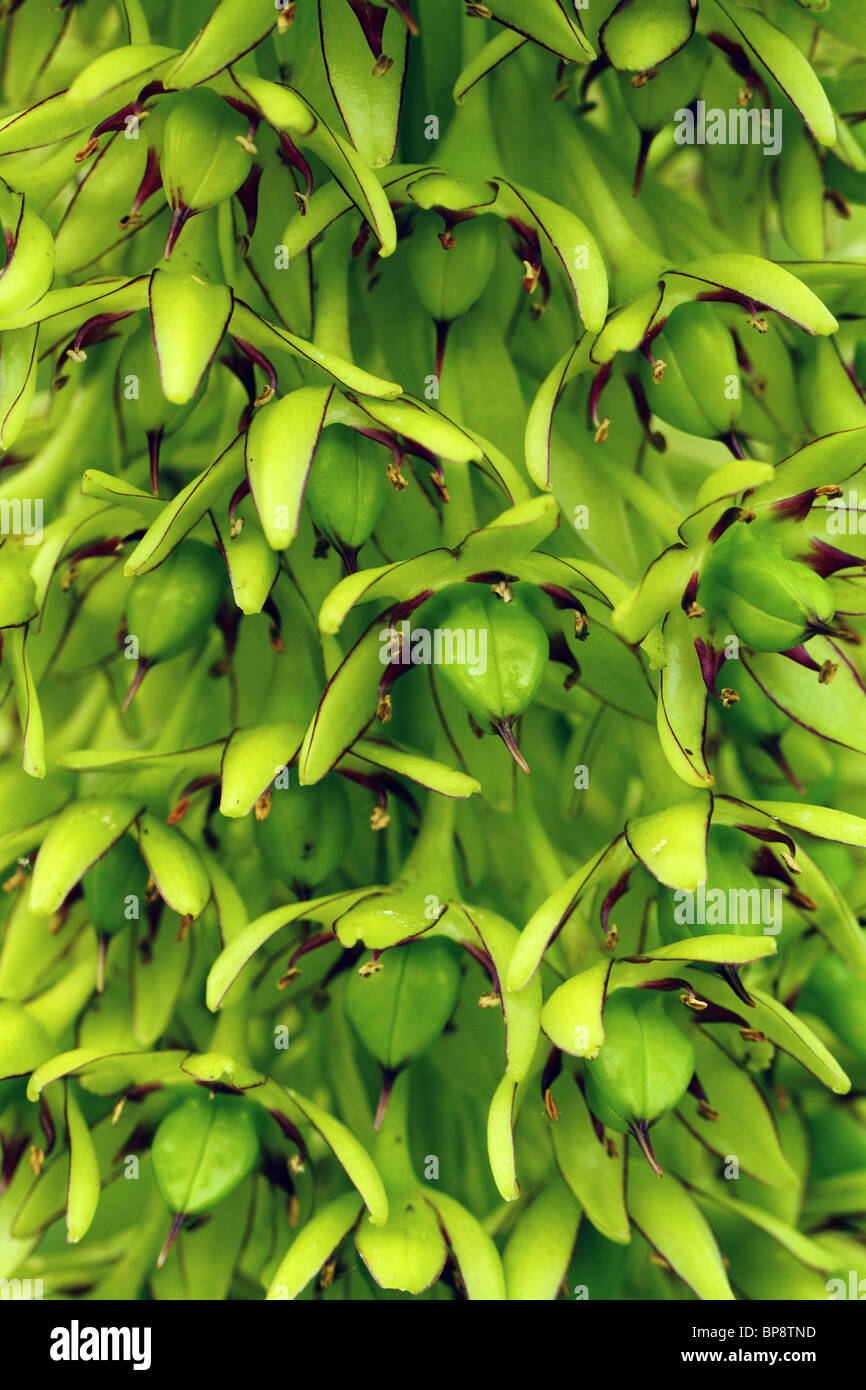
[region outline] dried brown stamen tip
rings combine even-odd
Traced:
[[[166,818],[166,825],[174,825],[180,822],[184,818],[189,806],[189,799],[183,796]]]
[[[618,941],[618,929],[615,924],[611,924],[605,936],[605,949],[611,951],[615,949]]]
[[[694,993],[683,993],[680,995],[680,999],[683,1004],[696,1012],[701,1012],[707,1009],[708,1005],[708,1001],[699,998]]]
[[[256,408],[265,405],[272,399],[275,394],[274,388],[270,384],[266,384],[254,400],[253,404]]]
[[[731,688],[725,687],[720,691],[721,701],[724,708],[729,708],[737,704],[740,698],[739,693]]]
[[[574,611],[574,635],[578,638],[583,640],[587,637],[589,629],[589,620],[587,615],[576,608]]]
[[[558,1111],[550,1088],[546,1088],[544,1092],[544,1107],[549,1119],[553,1122],[558,1121]]]
[[[25,872],[19,868],[3,883],[3,891],[8,893],[16,890],[27,881],[27,876]]]
[[[786,1113],[790,1108],[790,1097],[785,1087],[781,1085],[777,1085],[775,1089],[778,1107],[782,1113]]]
[[[319,1282],[320,1288],[325,1289],[330,1287],[336,1275],[337,1263],[336,1259],[331,1259],[322,1269]]]
[[[504,602],[509,603],[513,601],[513,590],[510,584],[506,580],[491,586],[491,592]]]
[[[594,435],[594,442],[597,444],[606,442],[609,434],[610,420],[607,416],[602,419]]]
[[[651,1250],[648,1255],[649,1261],[663,1270],[670,1272],[672,1267],[666,1259],[656,1251]]]
[[[398,465],[392,462],[387,465],[387,474],[388,480],[397,491],[403,491],[408,485],[408,481]]]
[[[300,1211],[300,1203],[296,1194],[292,1194],[287,1203],[286,1210],[290,1228],[294,1229],[297,1227]]]
[[[753,94],[751,88],[750,87],[738,87],[738,105],[742,107],[748,106]]]
[[[287,32],[295,16],[296,6],[296,0],[289,0],[289,3],[281,5],[279,13],[277,17],[276,24],[277,34],[283,34]]]
[[[478,1002],[478,1006],[483,1009],[490,1008],[494,1008],[499,1006],[501,1002],[499,994],[495,992],[480,995]]]
[[[633,75],[630,79],[630,85],[637,90],[641,88],[658,75],[657,70],[647,70]]]
[[[188,913],[182,917],[176,938],[179,943],[183,943],[186,938],[193,921],[193,917]]]
[[[610,1158],[615,1159],[619,1157],[619,1149],[614,1139],[610,1136],[605,1135],[604,1147],[607,1154]]]
[[[240,517],[236,517],[232,523],[230,528],[229,537],[230,540],[236,540],[241,533],[244,527],[244,520]]]
[[[309,204],[309,199],[307,195],[297,190],[295,192],[295,196],[299,211],[302,216],[306,216]]]
[[[394,60],[389,55],[382,54],[377,60],[372,69],[372,76],[375,78],[381,78],[387,74],[393,66]]]
[[[662,360],[658,359],[652,363],[652,379],[654,384],[658,385],[663,378],[667,363]]]
[[[483,19],[488,19],[492,18],[492,13],[485,4],[478,3],[467,3],[466,10],[467,17],[477,17]]]
[[[441,499],[445,504],[450,503],[450,495],[446,486],[440,475],[435,472],[431,472],[429,477]]]
[[[365,979],[384,970],[384,963],[380,960],[372,959],[359,967],[358,974]]]
[[[711,1122],[719,1120],[719,1112],[712,1108],[706,1100],[701,1099],[698,1104],[698,1113],[704,1119]]]
[[[746,1028],[739,1029],[740,1035],[744,1040],[759,1043],[766,1042],[767,1038],[765,1034],[759,1030],[754,1030]]]
[[[268,787],[259,797],[255,802],[254,813],[256,821],[262,821],[267,818],[271,808],[272,794],[272,788]]]
[[[818,677],[819,683],[826,686],[833,678],[838,668],[838,664],[828,659],[824,661],[820,669]]]
[[[277,988],[282,991],[286,989],[294,980],[300,976],[302,972],[300,967],[294,966],[287,969],[284,973],[277,981]]]
[[[390,695],[386,694],[379,701],[377,705],[376,717],[379,722],[385,723],[391,720],[393,712],[393,708]]]
[[[787,895],[789,901],[807,911],[811,912],[817,910],[818,904],[809,896],[797,888],[792,888]]]
[[[692,601],[689,605],[685,612],[686,617],[690,619],[698,618],[704,616],[706,612],[705,608],[696,602],[698,601]]]
[[[99,144],[98,139],[94,137],[89,140],[86,145],[73,156],[74,162],[77,164],[86,160],[99,149]]]
[[[768,323],[765,318],[755,315],[749,315],[747,319],[747,324],[761,334],[767,333],[768,329]]]
[[[821,496],[835,498],[843,496],[843,490],[841,486],[837,484],[826,484],[818,487],[813,491],[816,497]]]
[[[29,1152],[29,1160],[31,1169],[36,1176],[39,1176],[42,1170],[45,1155],[43,1150],[35,1145],[31,1145]]]
[[[541,269],[540,265],[534,265],[523,259],[522,264],[524,269],[523,282],[523,287],[529,295],[535,291],[539,281]]]
[[[380,831],[387,827],[390,822],[390,815],[383,807],[375,806],[370,815],[370,828],[374,831]]]

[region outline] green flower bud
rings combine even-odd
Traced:
[[[802,562],[788,559],[764,537],[752,538],[746,525],[737,524],[729,528],[714,547],[701,577],[700,595],[702,606],[724,610],[734,632],[746,646],[760,652],[779,652],[795,647],[828,623],[835,613],[835,596],[828,582]]]
[[[151,481],[155,495],[157,491],[159,450],[163,437],[179,429],[198,404],[205,389],[204,383],[193,400],[182,405],[173,404],[166,398],[162,386],[150,323],[148,319],[127,341],[121,356],[118,370],[119,396],[124,422],[129,433],[141,432],[147,438],[151,467]]]
[[[195,540],[186,540],[176,547],[158,568],[132,581],[130,596],[126,608],[126,626],[128,634],[138,640],[139,666],[123,705],[124,711],[129,707],[147,671],[156,663],[180,655],[205,638],[210,628],[224,588],[226,575],[223,563],[214,550]]]
[[[605,1127],[634,1136],[651,1165],[660,1173],[648,1139],[648,1128],[679,1103],[689,1084],[694,1071],[694,1050],[688,1038],[666,1013],[662,995],[656,991],[619,990],[609,998],[604,1011],[605,1040],[596,1059],[586,1064],[586,1097],[591,1110]]]
[[[273,791],[266,818],[254,822],[254,835],[257,846],[269,870],[278,878],[296,891],[309,891],[321,884],[336,868],[344,856],[349,836],[350,821],[348,799],[343,785],[335,776],[309,787],[292,787]]]
[[[712,307],[701,303],[680,305],[651,344],[655,367],[642,360],[641,367],[650,407],[659,418],[683,432],[707,438],[715,438],[729,434],[739,414],[741,387],[735,347],[731,336]]]
[[[454,243],[446,247],[441,239],[442,219],[437,213],[423,212],[418,214],[414,223],[409,248],[409,269],[417,294],[427,312],[438,322],[449,322],[467,313],[483,293],[495,266],[498,231],[497,222],[491,217],[483,215],[458,223],[451,234]]]
[[[102,936],[114,935],[124,929],[130,919],[126,914],[127,900],[132,896],[138,899],[137,916],[142,912],[147,888],[148,872],[135,842],[129,836],[125,836],[89,870],[81,880],[85,900],[93,927]]]
[[[126,608],[127,630],[138,638],[141,656],[149,665],[181,654],[203,639],[213,619],[225,582],[225,567],[216,552],[199,541],[187,539],[174,549],[160,567],[132,581],[130,597]]]
[[[358,552],[370,536],[383,510],[388,492],[386,465],[382,447],[356,431],[335,425],[324,431],[316,451],[305,494],[313,521],[317,528],[342,554],[348,569],[354,571]]]
[[[154,1175],[160,1192],[169,1208],[179,1215],[192,1215],[215,1205],[226,1197],[249,1173],[259,1154],[258,1135],[248,1104],[233,1097],[200,1094],[192,1097],[171,1111],[160,1123],[153,1140],[152,1155]]]
[[[246,141],[246,124],[243,118],[210,88],[200,87],[184,93],[170,112],[165,125],[161,163],[163,184],[172,213],[172,221],[166,248],[167,259],[187,219],[194,214],[215,206],[232,196],[246,179],[251,167],[251,156],[242,140]]]
[[[385,1069],[395,1071],[426,1052],[441,1034],[455,1007],[460,987],[461,974],[453,944],[441,939],[432,939],[389,950],[383,958],[383,969],[364,978],[357,972],[351,973],[346,987],[345,1004],[347,1014],[363,1043]]]
[[[513,720],[529,706],[543,678],[549,655],[548,637],[543,627],[516,599],[506,602],[489,593],[472,594],[465,591],[443,608],[441,622],[452,633],[463,634],[463,641],[455,640],[453,646],[458,659],[440,665],[441,675],[455,691],[481,726],[497,732],[524,771],[530,771],[515,742],[512,730]]]

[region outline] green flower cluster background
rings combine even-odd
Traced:
[[[861,0],[218,0],[2,0],[0,355],[0,1292],[57,1299],[817,1300],[855,1296],[866,1273],[866,661],[866,18]]]

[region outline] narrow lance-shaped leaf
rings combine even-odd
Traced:
[[[500,192],[493,210],[500,216],[517,218],[521,221],[528,217],[531,225],[536,226],[559,261],[575,299],[580,317],[589,333],[597,333],[603,327],[608,307],[608,282],[603,258],[594,238],[584,223],[570,211],[534,191],[498,178],[495,183]]]
[[[306,386],[264,406],[256,412],[246,438],[246,468],[251,491],[265,536],[274,550],[286,550],[297,533],[304,490],[323,426],[333,388],[326,386]]]
[[[445,1238],[453,1253],[460,1271],[468,1299],[472,1301],[502,1301],[505,1297],[505,1285],[501,1259],[493,1241],[473,1215],[464,1207],[448,1195],[437,1191],[432,1187],[424,1194],[439,1216]]]
[[[273,29],[278,17],[278,9],[271,0],[219,0],[204,26],[171,68],[166,81],[169,88],[188,88],[204,82],[255,47]]]
[[[363,1208],[363,1204],[356,1192],[347,1192],[316,1211],[298,1232],[275,1272],[268,1288],[267,1301],[294,1300],[316,1275],[355,1224]]]
[[[722,1258],[710,1227],[694,1200],[671,1173],[657,1178],[646,1164],[632,1159],[628,1169],[628,1211],[635,1225],[675,1272],[703,1300],[734,1300]]]
[[[678,605],[670,613],[664,625],[665,665],[660,675],[657,715],[657,725],[661,745],[670,764],[684,782],[697,787],[707,787],[715,781],[707,766],[705,754],[705,737],[708,695],[688,620]]]
[[[141,808],[135,801],[127,798],[78,800],[61,812],[42,843],[33,873],[30,892],[30,909],[36,916],[49,916],[60,908],[68,894],[88,869],[114,845],[129,827]]]
[[[503,1253],[508,1301],[551,1301],[555,1299],[567,1272],[581,1217],[581,1209],[568,1187],[555,1177],[520,1215]]]
[[[836,129],[832,109],[814,69],[795,43],[755,8],[736,6],[716,0],[719,7],[743,38],[748,48],[758,59],[801,113],[808,127],[822,145],[831,146],[836,143]]]
[[[360,24],[347,14],[342,0],[319,0],[322,51],[329,84],[352,143],[364,159],[374,168],[389,164],[395,149],[406,71],[409,31],[397,13],[391,10],[385,17],[378,53],[374,52]]]
[[[83,1117],[71,1086],[66,1087],[66,1117],[69,1151],[69,1157],[66,1204],[67,1240],[71,1243],[78,1243],[87,1232],[96,1213],[100,1194],[100,1177],[98,1161],[88,1125]]]
[[[625,1205],[624,1143],[618,1144],[614,1153],[599,1139],[584,1097],[578,1086],[565,1083],[558,1088],[556,1094],[557,1119],[551,1125],[551,1135],[556,1162],[562,1177],[576,1197],[587,1217],[601,1234],[610,1240],[621,1244],[628,1243],[631,1237],[630,1227]]]
[[[819,670],[807,667],[780,654],[743,652],[742,659],[746,669],[770,700],[798,724],[823,738],[859,752],[866,752],[866,690],[855,667],[838,645],[826,637],[814,637],[806,648]],[[829,662],[830,678],[819,682],[819,673],[825,662]]]

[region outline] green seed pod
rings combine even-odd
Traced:
[[[621,1133],[631,1133],[656,1171],[660,1171],[648,1139],[649,1127],[676,1106],[684,1095],[694,1071],[694,1051],[688,1038],[666,1013],[662,995],[656,991],[619,990],[610,997],[604,1011],[605,1041],[596,1059],[586,1064],[586,1093],[589,1106],[602,1124]]]
[[[132,581],[131,591],[126,610],[128,632],[138,638],[141,658],[150,665],[182,654],[204,637],[212,621],[225,583],[224,566],[215,551],[197,540],[186,540],[173,550],[160,567]]]
[[[130,919],[126,914],[129,897],[135,897],[138,901],[135,916],[139,915],[144,904],[147,887],[148,873],[141,855],[134,841],[125,835],[111,850],[94,864],[81,881],[85,900],[93,927],[102,936],[114,935],[124,929]]]
[[[652,353],[657,365],[653,368],[641,358],[641,369],[651,410],[661,419],[684,432],[706,438],[716,438],[729,433],[738,417],[740,409],[741,383],[733,339],[711,306],[700,303],[679,306],[652,343]]]
[[[210,88],[200,87],[185,93],[170,112],[165,125],[161,163],[163,185],[173,215],[166,248],[167,259],[185,223],[190,216],[219,204],[236,192],[248,175],[251,167],[251,155],[241,142],[247,137],[244,119]]]
[[[549,654],[548,636],[540,623],[516,600],[505,602],[493,595],[463,592],[443,608],[441,621],[444,629],[451,632],[451,660],[444,660],[439,669],[443,677],[455,691],[481,726],[496,731],[524,771],[530,771],[515,742],[512,730],[513,720],[529,706],[543,677]]]
[[[396,1071],[427,1051],[441,1034],[456,1005],[461,976],[454,946],[443,939],[432,939],[389,950],[383,959],[383,970],[364,978],[356,971],[351,974],[346,987],[345,1004],[347,1014],[363,1043],[385,1069]]]
[[[119,398],[123,417],[128,433],[140,432],[146,437],[150,459],[152,488],[157,493],[159,452],[162,439],[182,426],[199,402],[204,391],[204,383],[193,400],[183,405],[171,404],[164,393],[149,319],[131,335],[124,347],[118,367]]]
[[[153,1170],[159,1190],[169,1208],[179,1215],[191,1215],[211,1207],[228,1196],[250,1171],[258,1156],[259,1141],[252,1115],[244,1102],[228,1096],[200,1094],[191,1098],[170,1112],[161,1122],[154,1137],[152,1149]]]
[[[226,573],[222,562],[214,550],[195,540],[186,540],[174,549],[161,566],[132,581],[131,592],[126,608],[127,633],[138,640],[139,666],[122,707],[124,712],[129,707],[146,673],[155,663],[173,658],[188,650],[205,637],[211,625],[225,585]]]
[[[440,238],[442,220],[439,214],[423,212],[418,214],[413,226],[409,249],[409,269],[417,294],[427,312],[438,322],[449,322],[467,313],[483,293],[495,266],[498,229],[494,218],[482,215],[457,224],[453,232],[453,244],[447,249]]]
[[[356,431],[335,425],[323,432],[316,451],[305,494],[313,521],[317,528],[341,553],[349,570],[354,572],[358,552],[371,534],[384,508],[388,490],[385,458],[382,446]]]
[[[348,840],[350,823],[348,799],[340,781],[333,777],[309,787],[273,790],[268,816],[254,822],[254,835],[257,846],[267,866],[275,876],[294,889],[311,890],[327,879],[343,858]]]
[[[746,646],[760,652],[779,652],[795,647],[828,623],[835,613],[835,596],[828,582],[802,562],[788,559],[765,537],[753,538],[745,525],[735,525],[727,531],[713,549],[701,577],[700,598],[705,608],[724,610],[735,633]]]

